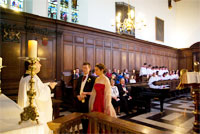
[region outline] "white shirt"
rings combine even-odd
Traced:
[[[130,81],[128,82],[132,83],[136,83],[136,80],[134,79],[130,79]]]
[[[145,67],[141,67],[140,70],[140,76],[147,75],[147,69]]]
[[[147,75],[152,75],[153,73],[152,69],[151,68],[147,68]]]
[[[164,70],[159,70],[159,71],[158,75],[161,76],[164,74]]]
[[[168,75],[164,76],[166,77],[162,77],[162,80],[169,80],[170,78],[170,76]]]
[[[157,81],[157,77],[155,76],[156,77],[152,76],[151,76],[148,83],[150,86],[153,82]]]
[[[119,97],[119,92],[117,86],[111,86],[111,96],[114,97]]]
[[[84,88],[88,78],[88,74],[87,74],[85,79],[86,80],[82,81],[80,91],[80,96],[82,93]],[[84,76],[83,75],[83,77],[84,77]]]
[[[175,79],[179,79],[179,75],[177,74],[175,74]]]

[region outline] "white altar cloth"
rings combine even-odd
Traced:
[[[44,125],[42,124],[36,124],[36,122],[29,121],[23,122],[19,126],[18,122],[20,121],[20,113],[24,112],[22,111],[24,110],[13,101],[3,94],[1,94],[0,97],[0,134],[44,134]]]

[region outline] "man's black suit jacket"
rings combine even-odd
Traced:
[[[120,97],[123,97],[124,93],[125,95],[125,90],[124,92],[122,85],[120,84],[118,85],[117,85],[119,92]],[[126,94],[129,96],[129,93]],[[127,89],[127,91],[128,91],[128,90]]]
[[[85,99],[85,102],[83,103],[77,99],[78,101],[78,106],[77,108],[78,112],[87,113],[88,111],[89,100],[90,96],[88,94]],[[87,79],[84,87],[83,92],[91,92],[93,88],[95,81],[95,77],[90,75],[89,75]],[[76,96],[80,95],[80,91],[83,78],[83,76],[80,76],[78,79],[76,89]]]

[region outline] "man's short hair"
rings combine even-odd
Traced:
[[[144,63],[144,65],[147,65],[147,63]]]
[[[89,62],[85,62],[84,61],[83,66],[86,65],[88,65],[90,68],[91,66]]]
[[[25,71],[28,70],[29,70],[29,65],[31,64],[27,61],[24,62]]]
[[[126,80],[122,77],[120,80],[121,83],[121,80]]]

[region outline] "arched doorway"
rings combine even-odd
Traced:
[[[200,63],[200,42],[196,42],[198,43],[193,44],[190,48],[192,52],[192,56],[193,60],[192,58],[193,62],[192,63],[196,62]],[[193,71],[194,69],[194,63],[193,65]]]

